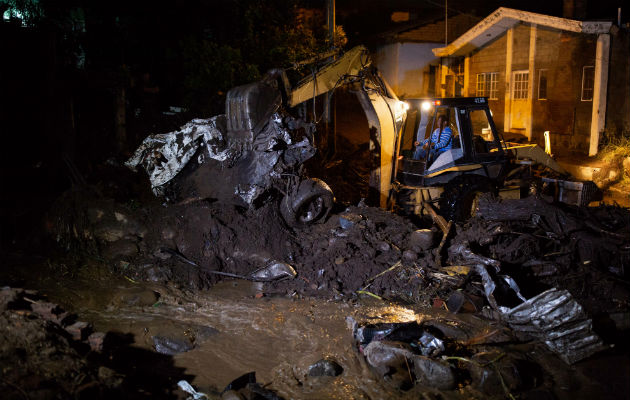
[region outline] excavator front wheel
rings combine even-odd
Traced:
[[[292,194],[288,194],[281,200],[280,207],[280,213],[287,224],[292,227],[303,227],[312,224],[325,221],[325,220],[333,206],[334,198],[332,191],[326,183],[318,179],[306,179],[300,183],[296,191]]]

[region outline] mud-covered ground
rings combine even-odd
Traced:
[[[42,225],[46,235],[34,235],[3,254],[2,285],[40,289],[35,293],[9,290],[2,309],[2,389],[10,398],[185,397],[175,384],[183,378],[217,399],[229,381],[254,369],[266,389],[284,398],[503,398],[511,396],[522,398],[624,398],[628,393],[629,355],[623,336],[628,333],[630,241],[630,211],[616,206],[581,208],[556,205],[543,198],[498,202],[489,198],[480,200],[479,216],[462,225],[454,225],[446,238],[429,218],[413,220],[373,207],[344,194],[325,223],[299,230],[285,226],[273,201],[253,211],[206,200],[189,200],[169,205],[121,179],[67,191],[51,206]],[[606,348],[573,366],[564,363],[538,340],[513,333],[489,303],[475,264],[495,265],[515,280],[526,299],[551,288],[566,289],[585,310]],[[439,331],[448,348],[433,361],[447,364],[454,377],[447,386],[437,387],[421,383],[419,366],[399,368],[367,362],[348,326],[352,320],[357,327],[367,323],[415,321],[433,333]],[[278,264],[289,265],[297,276],[271,282],[249,282],[252,272]],[[337,376],[311,377],[309,368],[317,359],[332,358],[345,371]],[[513,293],[500,287],[493,295],[502,306],[516,306]],[[87,321],[92,327],[78,337],[71,327],[77,321]],[[96,331],[110,336],[100,347],[88,338]],[[407,361],[417,350],[398,340],[393,346],[405,351]],[[43,303],[59,305],[58,313],[40,313]],[[236,295],[215,290],[226,285],[240,288]],[[75,313],[74,319],[63,320],[61,308]],[[344,167],[333,163],[331,169]]]

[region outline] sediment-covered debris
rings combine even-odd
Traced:
[[[574,363],[606,347],[593,328],[596,320],[628,312],[630,297],[627,283],[630,243],[628,210],[613,206],[587,207],[559,206],[537,197],[520,200],[497,200],[481,197],[477,216],[444,232],[427,220],[417,223],[383,210],[365,206],[350,207],[307,229],[292,229],[278,217],[279,209],[270,204],[251,210],[219,202],[198,200],[168,205],[155,204],[133,213],[110,202],[96,202],[78,215],[102,217],[66,221],[57,237],[62,243],[79,242],[98,243],[86,247],[103,251],[119,240],[132,240],[136,250],[109,260],[120,269],[123,262],[125,274],[135,280],[175,283],[190,289],[203,289],[225,279],[243,279],[265,282],[257,289],[263,294],[353,299],[364,296],[380,299],[448,308],[451,312],[467,312],[504,323],[525,340],[539,340],[569,363]]]
[[[177,379],[189,379],[181,368],[175,367],[171,357],[134,347],[130,338],[115,332],[94,332],[91,323],[77,320],[77,316],[66,311],[37,292],[18,288],[2,287],[0,292],[0,386],[2,397],[7,399],[110,398],[144,398],[148,397],[169,398],[175,394]]]

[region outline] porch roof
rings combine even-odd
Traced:
[[[437,57],[456,56],[462,56],[480,48],[500,35],[521,22],[531,24],[553,28],[566,31],[590,34],[608,33],[613,23],[604,21],[580,21],[546,15],[502,7],[496,10],[476,25],[459,37],[446,47],[436,48],[432,50]]]

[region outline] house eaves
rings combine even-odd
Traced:
[[[580,21],[546,15],[513,9],[509,8],[501,7],[473,27],[446,47],[436,48],[432,50],[437,57],[456,56],[462,56],[482,47],[519,23],[525,23],[548,27],[571,32],[591,34],[608,33],[612,25],[612,22],[588,21]]]

